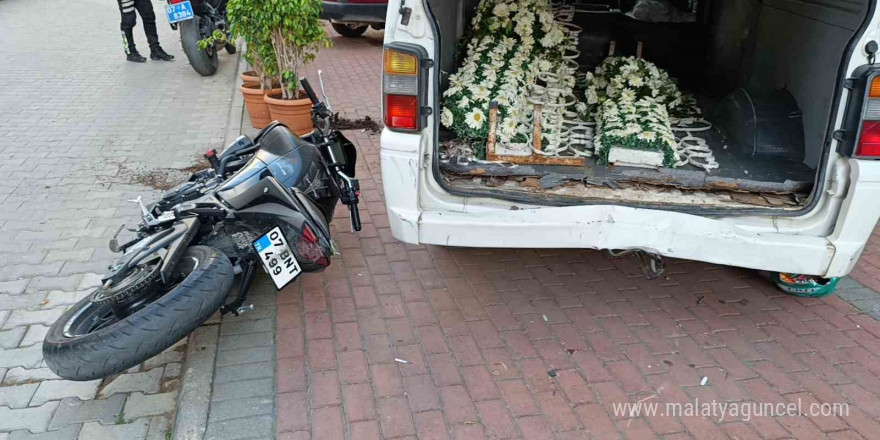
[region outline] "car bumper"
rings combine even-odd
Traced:
[[[322,18],[329,20],[341,22],[384,23],[388,4],[386,3],[369,4],[359,3],[345,3],[324,1]]]

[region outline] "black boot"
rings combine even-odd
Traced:
[[[142,63],[146,62],[146,58],[141,55],[135,50],[129,50],[128,54],[127,55],[127,61],[133,62]]]
[[[156,48],[151,50],[151,54],[150,56],[151,60],[157,60],[170,61],[174,59],[174,56],[167,53],[160,47],[156,47]]]

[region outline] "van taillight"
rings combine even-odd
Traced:
[[[834,137],[838,142],[838,152],[844,156],[865,159],[880,159],[880,69],[868,64],[855,69],[851,78],[846,79],[845,86],[850,91],[842,128],[834,132]]]
[[[383,72],[383,109],[385,125],[391,130],[416,132],[423,128],[425,118],[431,113],[430,108],[424,106],[427,102],[426,96],[427,90],[426,77],[424,73],[431,63],[426,57],[426,51],[419,46],[397,43],[393,43],[386,46],[384,51]]]

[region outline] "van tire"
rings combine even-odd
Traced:
[[[345,37],[350,38],[356,38],[361,36],[365,33],[369,26],[365,25],[360,26],[356,26],[348,25],[340,23],[331,23],[334,30],[339,34]]]

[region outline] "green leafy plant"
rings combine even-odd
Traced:
[[[214,30],[211,36],[200,40],[196,43],[199,49],[204,50],[219,43],[225,43],[229,42],[227,38],[226,34],[219,30]]]
[[[230,33],[235,39],[242,38],[246,44],[246,48],[243,54],[244,58],[253,68],[260,80],[261,88],[265,90],[270,90],[277,81],[278,72],[275,51],[270,37],[270,33],[265,27],[265,22],[256,19],[256,14],[263,5],[263,0],[229,0],[227,7],[227,20],[230,27]]]
[[[296,99],[298,95],[298,78],[299,70],[314,59],[319,48],[329,46],[329,42],[320,23],[322,4],[321,0],[231,0],[227,7],[227,13],[234,35],[243,35],[248,44],[257,46],[252,50],[249,46],[249,57],[257,59],[263,69],[268,70],[274,61],[275,72],[281,85],[283,99]],[[274,55],[274,60],[270,59],[270,54]],[[271,51],[266,45],[271,45]]]

